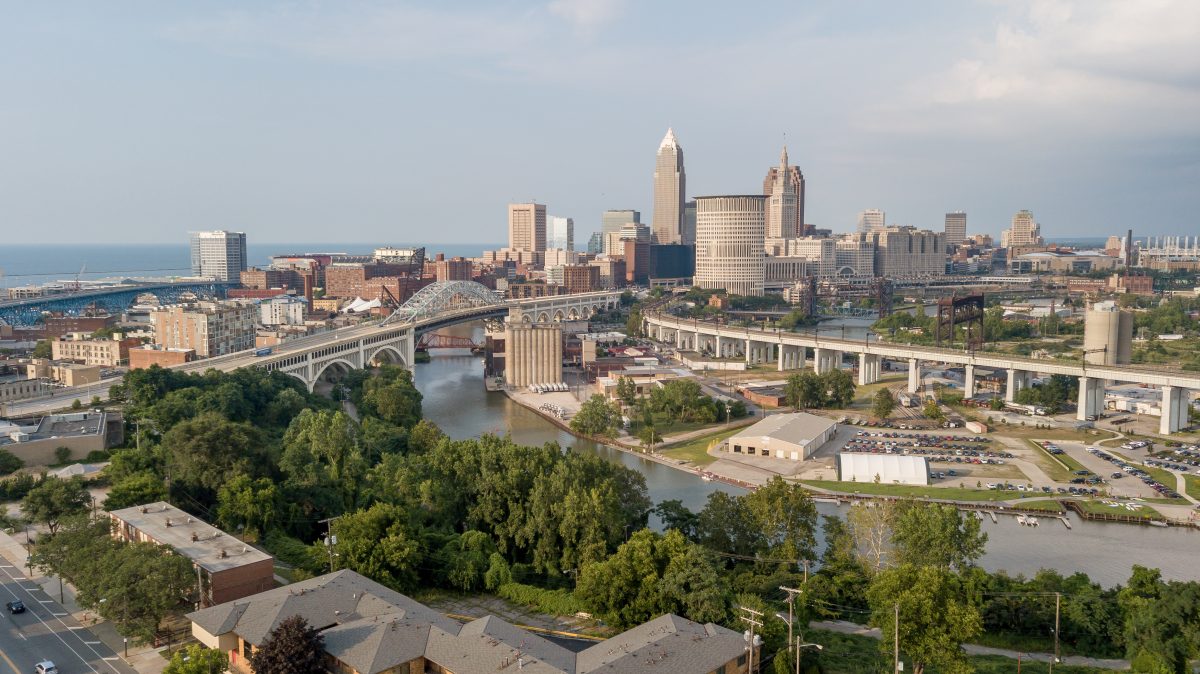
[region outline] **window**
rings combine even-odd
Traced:
[[[747,661],[747,656],[744,654],[738,657],[737,661],[737,665],[740,667],[746,665]]]

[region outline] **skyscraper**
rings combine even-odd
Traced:
[[[1033,245],[1042,245],[1044,241],[1040,233],[1040,224],[1035,221],[1030,210],[1022,210],[1013,216],[1011,228],[1003,232],[1001,246],[1007,248],[1012,246]]]
[[[603,252],[603,242],[604,232],[593,232],[588,241],[586,253],[591,254],[598,254]]]
[[[572,218],[555,216],[547,216],[546,248],[574,251],[574,224]]]
[[[239,281],[241,271],[247,270],[246,236],[244,232],[214,231],[192,232],[190,236],[191,269],[193,275],[223,281]]]
[[[546,205],[534,203],[515,203],[508,205],[509,249],[518,251],[543,252],[546,248]]]
[[[640,223],[640,211],[629,209],[615,209],[611,210],[606,210],[602,215],[601,234],[620,231],[623,226],[628,223]]]
[[[966,240],[966,230],[967,216],[964,211],[956,211],[945,214],[945,226],[946,244],[949,246],[956,246]]]
[[[683,245],[694,245],[696,234],[696,204],[695,200],[685,201],[681,237]]]
[[[701,288],[723,289],[734,295],[764,295],[765,267],[764,235],[767,197],[758,195],[697,197],[696,261],[694,283]]]
[[[884,228],[886,220],[885,212],[880,209],[868,209],[863,211],[859,215],[857,225],[856,233],[866,233]]]
[[[763,193],[768,197],[766,219],[766,238],[791,239],[800,236],[803,230],[804,214],[804,177],[797,167],[789,166],[786,145],[781,153],[779,166],[770,168],[764,181]]]
[[[669,128],[661,143],[658,151],[654,176],[654,209],[652,217],[652,236],[655,243],[665,244],[680,243],[682,239],[683,222],[686,187],[683,152],[671,128]]]

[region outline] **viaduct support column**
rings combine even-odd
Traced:
[[[1104,384],[1103,380],[1084,376],[1079,379],[1080,387],[1077,408],[1077,420],[1084,421],[1090,416],[1098,415],[1103,408]],[[1164,395],[1166,387],[1164,387]]]
[[[828,365],[828,350],[819,347],[814,349],[813,368],[815,373],[819,375],[824,373]]]
[[[1006,401],[1010,403],[1015,402],[1015,397],[1018,392],[1029,387],[1031,378],[1031,373],[1010,368],[1007,373],[1007,382],[1005,396]]]
[[[1176,433],[1187,425],[1187,416],[1188,394],[1186,390],[1175,386],[1161,386],[1162,396],[1160,405],[1162,413],[1160,421],[1160,433],[1165,434]]]
[[[753,357],[752,353],[753,343],[748,339],[744,339],[744,347],[745,362],[748,364],[753,364]]]
[[[908,393],[913,394],[918,393],[920,386],[920,360],[910,357],[908,367]]]
[[[975,378],[974,365],[968,364],[965,366],[964,387],[964,398],[971,398],[975,396]]]
[[[879,378],[880,360],[880,356],[863,353],[859,354],[859,366],[858,385],[866,385],[878,382]]]

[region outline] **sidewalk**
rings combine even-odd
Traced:
[[[59,602],[68,613],[81,625],[88,628],[102,642],[140,674],[161,674],[168,661],[160,652],[165,653],[166,646],[156,649],[149,645],[129,644],[127,657],[123,638],[110,623],[103,621],[94,612],[83,610],[76,601],[76,590],[69,584],[60,582],[57,577],[44,575],[36,569],[30,570],[27,565],[28,555],[25,548],[25,535],[23,531],[12,535],[0,530],[0,557],[6,559],[35,584],[41,587],[49,597]],[[38,532],[34,531],[35,539]]]
[[[1049,663],[1053,656],[1048,653],[1039,653],[1019,652],[1014,650],[995,648],[973,644],[963,644],[963,650],[970,655],[997,655],[1014,659],[1023,659]],[[881,638],[881,630],[846,621],[815,621],[808,624],[812,628],[853,635],[869,637],[875,639]],[[1128,660],[1095,658],[1084,656],[1064,656],[1059,659],[1061,664],[1093,667],[1116,670],[1128,670],[1132,666]]]

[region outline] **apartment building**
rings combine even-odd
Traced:
[[[248,304],[223,304],[208,302],[202,302],[192,305],[177,305],[161,308],[150,313],[151,322],[154,327],[156,345],[169,349],[192,349],[198,357],[206,358],[253,348],[257,313],[256,307]]]

